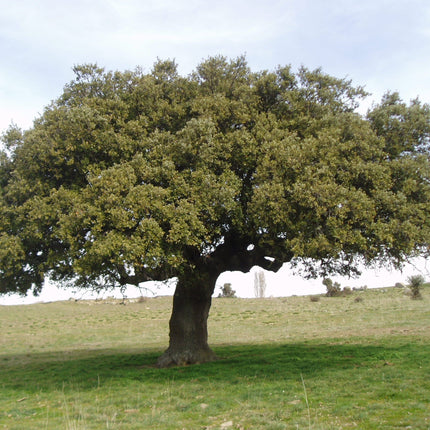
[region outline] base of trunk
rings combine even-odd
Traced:
[[[169,324],[170,331],[169,338],[169,347],[156,363],[158,367],[180,366],[214,361],[217,357],[208,345],[208,338],[207,321],[211,304],[211,298],[214,290],[217,277],[217,273],[212,273],[205,265],[184,271],[183,275],[178,277],[178,282],[174,293],[172,313]]]
[[[194,350],[180,350],[174,351],[169,348],[158,358],[157,363],[157,367],[162,368],[170,367],[175,366],[184,366],[192,364],[199,364],[214,361],[218,359],[215,354],[209,347],[204,349]]]

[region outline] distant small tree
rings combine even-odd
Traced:
[[[424,277],[421,275],[413,275],[408,278],[409,287],[411,291],[411,298],[414,299],[422,299],[421,290],[425,281]]]
[[[221,292],[218,297],[225,298],[236,298],[236,291],[232,289],[231,284],[232,283],[225,283],[221,288]]]
[[[266,288],[266,284],[265,275],[263,271],[258,271],[260,272],[255,272],[254,279],[254,289],[255,297],[258,298],[264,298],[265,296]]]
[[[329,278],[324,278],[322,283],[326,286],[327,291],[326,295],[327,297],[331,297],[340,296],[342,292],[340,284],[338,282],[334,282]]]

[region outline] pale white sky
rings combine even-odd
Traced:
[[[149,71],[158,57],[162,59],[175,58],[183,75],[191,72],[202,59],[218,54],[234,57],[245,53],[253,70],[272,69],[279,65],[291,64],[295,69],[302,64],[310,68],[322,67],[325,71],[338,77],[350,77],[357,85],[364,85],[378,101],[385,90],[398,90],[406,101],[419,95],[425,103],[430,100],[430,1],[426,0],[260,0],[39,0],[0,0],[0,50],[2,57],[0,68],[0,130],[4,130],[13,121],[23,128],[28,128],[49,102],[59,96],[64,85],[73,78],[72,67],[77,64],[94,62],[111,70],[133,69],[138,65]]]
[[[219,54],[232,58],[245,53],[252,70],[274,69],[277,65],[291,64],[294,69],[304,65],[310,68],[322,67],[324,71],[338,77],[347,77],[373,94],[367,102],[378,101],[386,90],[398,91],[406,101],[419,96],[423,102],[430,102],[430,2],[426,0],[244,0],[37,0],[0,0],[0,51],[2,55],[0,66],[0,133],[13,122],[24,129],[31,127],[33,119],[42,113],[44,106],[60,95],[65,84],[73,78],[72,66],[84,63],[97,63],[109,70],[134,69],[137,65],[149,71],[156,59],[175,59],[182,74],[189,74],[203,58]]]

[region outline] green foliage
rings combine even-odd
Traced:
[[[299,69],[295,74],[290,67],[280,67],[274,71],[251,72],[244,57],[230,60],[220,56],[204,60],[189,77],[180,76],[175,62],[158,60],[149,74],[141,71],[109,72],[94,64],[75,66],[75,79],[65,86],[63,94],[50,104],[29,130],[22,131],[13,126],[2,136],[7,149],[0,154],[0,293],[39,291],[46,277],[91,288],[103,288],[183,276],[195,268],[219,273],[229,270],[249,271],[255,265],[275,271],[285,262],[304,263],[308,276],[356,273],[359,261],[369,264],[376,260],[399,265],[409,256],[427,253],[430,240],[430,193],[428,148],[430,108],[415,100],[408,106],[395,94],[389,94],[363,118],[354,111],[365,92],[347,80],[335,78],[318,70]]]
[[[386,152],[393,158],[396,158],[403,154],[418,153],[427,154],[429,149],[429,143],[430,123],[428,119],[430,112],[430,107],[427,105],[422,105],[418,99],[412,101],[408,107],[401,99],[398,93],[387,93],[383,98],[381,103],[368,112],[367,116],[372,126],[376,131],[378,135],[384,138]]]
[[[408,282],[410,290],[411,290],[411,298],[414,299],[422,299],[421,290],[424,285],[425,281],[424,277],[421,275],[413,275],[408,278]]]

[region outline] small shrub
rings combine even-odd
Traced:
[[[422,299],[421,291],[420,291],[423,286],[425,282],[424,276],[420,275],[413,275],[408,278],[409,287],[411,291],[411,298],[414,299]]]
[[[358,302],[356,303],[361,302],[364,300],[361,296],[360,296],[356,297],[354,300],[354,302]]]
[[[236,296],[236,291],[231,288],[231,283],[225,283],[221,288],[221,292],[218,297],[223,298],[235,298]]]
[[[316,296],[312,295],[311,297],[310,295],[310,301],[313,302],[319,302],[320,300],[320,296]]]
[[[352,289],[349,287],[344,287],[343,290],[343,294],[346,295],[351,295],[352,293]]]
[[[342,293],[341,287],[339,283],[338,282],[334,282],[329,278],[325,278],[322,283],[326,286],[327,291],[326,296],[329,297],[333,297],[340,296]]]
[[[397,283],[396,282],[394,286],[395,288],[399,288],[401,289],[405,288],[405,285],[402,283],[398,282]]]

